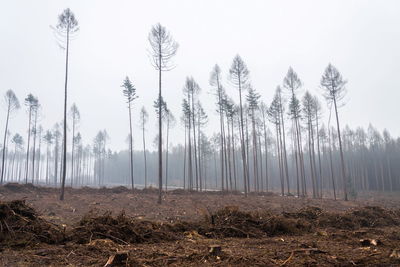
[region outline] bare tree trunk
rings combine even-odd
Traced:
[[[246,148],[245,146],[246,161],[247,185],[248,191],[249,193],[251,188],[250,184],[250,180],[249,163],[249,145],[248,122],[248,116],[246,115],[245,123],[246,129],[246,137],[245,142]]]
[[[265,118],[263,118],[264,137],[264,141],[265,159],[265,175],[266,189],[267,193],[269,190],[268,168],[268,147],[267,136],[266,125]]]
[[[319,171],[320,189],[320,198],[324,197],[323,196],[322,189],[322,179],[323,181],[322,174],[321,159],[320,146],[319,129],[318,115],[318,111],[317,110],[315,115],[316,117],[316,129],[317,141],[318,159]]]
[[[221,167],[221,186],[222,186],[221,190],[224,191],[224,154],[223,154],[225,150],[224,149],[224,140],[223,136],[224,130],[224,121],[222,103],[221,89],[220,87],[219,80],[217,80],[218,94],[219,116],[220,114],[220,157],[221,163],[220,161]]]
[[[183,136],[185,136],[184,151],[184,159],[183,176],[183,188],[185,191],[186,187],[186,159],[187,155],[186,157],[187,145],[187,139],[186,135],[187,137],[186,130],[186,124],[184,127],[185,131],[185,135]]]
[[[261,136],[261,132],[258,136],[259,151],[260,163],[260,183],[261,189],[260,187],[261,192],[264,192],[264,187],[263,176],[264,178],[263,171],[263,162],[262,149]]]
[[[159,54],[159,60],[158,64],[159,68],[159,107],[158,113],[159,125],[159,129],[158,158],[158,169],[159,187],[158,204],[161,204],[162,200],[162,104],[161,99],[162,101],[161,86],[161,76],[162,60],[162,56],[163,55]],[[159,44],[159,50],[157,51],[162,51],[161,48],[161,44]]]
[[[191,101],[192,109],[192,114],[193,132],[193,137],[194,153],[195,169],[196,187],[196,191],[200,190],[199,189],[199,185],[198,166],[198,161],[197,148],[196,129],[195,113],[194,104],[194,94],[193,90],[191,95],[192,103]]]
[[[335,201],[336,199],[336,190],[334,174],[333,167],[332,153],[331,136],[331,132],[330,127],[328,131],[329,135],[329,151],[330,167],[331,177],[333,189],[334,197]]]
[[[259,192],[260,190],[259,178],[258,173],[258,163],[257,142],[256,131],[254,113],[254,109],[252,112],[252,128],[253,134],[252,132],[253,138],[253,164],[254,180],[256,192]]]
[[[193,172],[192,157],[191,138],[191,120],[190,109],[189,107],[188,122],[188,177],[189,183],[188,181],[189,186],[189,190],[193,190]],[[188,103],[190,103],[190,98],[188,94]]]
[[[59,152],[58,154],[59,144],[59,137],[57,134],[55,142],[55,148],[54,152],[55,162],[54,178],[55,186],[57,186],[58,169],[58,160]]]
[[[16,179],[16,175],[17,171],[15,169],[15,160],[17,152],[17,147],[15,144],[15,148],[12,161],[12,165],[11,170],[12,168],[11,176],[11,178],[14,182]],[[18,167],[17,165],[16,167]]]
[[[42,140],[41,135],[41,131],[39,131],[39,135],[38,138],[39,142],[38,153],[37,166],[38,164],[37,168],[36,175],[38,181],[36,182],[39,182],[41,174],[41,168],[42,170],[41,165],[42,167],[41,162],[41,142]]]
[[[337,125],[337,129],[339,141],[340,154],[341,160],[341,167],[343,183],[344,197],[345,201],[349,200],[348,199],[347,183],[347,179],[345,171],[345,166],[344,157],[343,153],[341,136],[337,109],[336,98],[333,99],[334,103],[335,111]]]
[[[147,165],[146,150],[145,133],[144,118],[143,116],[142,120],[143,119],[142,131],[143,143],[144,162],[145,172],[145,188],[147,188]],[[186,139],[185,140],[186,142]]]
[[[283,146],[282,137],[281,126],[279,123],[279,132],[278,130],[279,138],[280,155],[281,169],[281,175],[280,179],[281,185],[281,193],[283,197],[284,195],[284,189],[285,173],[285,169],[284,171],[285,166],[284,163]]]
[[[282,107],[283,107],[281,94],[279,92],[279,102],[280,110],[279,110],[282,127],[283,145],[283,152],[284,162],[285,176],[287,184],[287,193],[290,194],[290,193],[289,174],[288,169],[286,143],[286,138],[284,121],[283,112]]]
[[[223,157],[224,161],[225,175],[223,182],[225,187],[225,190],[229,191],[228,174],[228,157],[227,153],[228,147],[226,139],[225,124],[224,122],[223,129],[223,145],[224,149],[223,154],[224,152]],[[227,120],[227,124],[229,123]],[[229,136],[229,133],[228,134]]]
[[[233,161],[233,165],[234,183],[234,190],[237,191],[237,181],[236,164],[236,155],[235,148],[234,131],[234,120],[232,116],[231,124],[231,128],[232,144],[232,149]]]
[[[9,121],[9,117],[11,109],[11,97],[8,102],[7,114],[6,121],[6,125],[4,134],[3,145],[2,156],[2,160],[1,177],[0,184],[3,184],[4,175],[5,163],[5,152],[7,148],[6,149],[7,137],[8,125]]]
[[[50,152],[48,151],[50,151],[49,144],[47,146],[46,161],[46,184],[50,183],[49,182],[49,156]]]
[[[316,198],[316,187],[315,182],[314,169],[312,157],[312,144],[311,146],[312,141],[311,130],[312,132],[311,126],[312,128],[310,116],[309,118],[308,116],[308,147],[309,157],[310,167],[310,171],[312,182],[312,186],[313,198]]]
[[[166,146],[166,159],[165,166],[166,164],[165,171],[165,190],[167,193],[168,187],[168,158],[169,146],[168,141],[169,143],[169,119],[167,116],[167,129]]]
[[[201,131],[200,120],[200,116],[198,119],[198,155],[199,177],[199,183],[200,191],[202,191],[202,186],[203,182],[202,175],[202,158],[201,154],[202,149],[201,144]]]
[[[26,184],[28,183],[28,179],[29,161],[29,155],[30,143],[31,125],[31,121],[32,107],[30,107],[29,110],[29,114],[28,131],[28,135],[27,148],[26,159],[25,178],[25,182]]]
[[[71,188],[73,187],[74,171],[74,149],[75,141],[74,143],[75,131],[75,115],[73,115],[72,122],[72,142],[71,159]]]
[[[319,197],[319,181],[317,175],[316,165],[315,152],[315,143],[314,132],[314,128],[312,122],[312,121],[310,118],[311,126],[310,130],[311,134],[311,148],[313,165],[313,169],[312,169],[314,177],[315,183],[315,187],[316,197]]]
[[[36,143],[37,125],[37,110],[35,113],[35,116],[33,128],[33,147],[32,164],[32,184],[34,183],[35,175],[35,165],[36,147]]]
[[[244,139],[244,125],[243,118],[242,99],[242,94],[241,89],[242,91],[241,84],[241,78],[239,75],[238,79],[239,89],[240,109],[240,120],[241,140],[241,150],[242,154],[243,170],[244,188],[245,196],[247,197],[248,190],[247,185],[247,170],[245,146]]]
[[[64,106],[64,120],[63,125],[64,123],[63,132],[63,154],[62,175],[62,180],[61,189],[60,200],[64,200],[64,191],[66,176],[66,162],[67,150],[66,152],[67,146],[66,148],[67,142],[67,92],[68,72],[68,66],[69,46],[69,30],[70,26],[68,22],[67,30],[67,34],[66,53],[66,64],[65,81],[65,85]]]
[[[276,126],[276,130],[277,144],[276,142],[277,150],[277,154],[279,170],[279,174],[281,186],[281,193],[283,196],[283,190],[284,192],[283,186],[283,182],[282,184],[283,178],[283,174],[281,158],[281,154],[280,143],[281,145],[280,136],[280,131],[279,129],[280,127],[278,123]]]
[[[228,136],[227,153],[228,164],[229,176],[229,182],[230,188],[232,191],[232,176],[231,159],[231,143],[230,131],[229,122],[227,119],[227,128]]]
[[[130,101],[128,105],[129,113],[129,117],[130,133],[129,137],[130,155],[130,173],[132,190],[134,190],[134,183],[133,166],[133,136],[131,112],[131,104]]]

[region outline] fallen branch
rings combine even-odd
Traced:
[[[104,234],[99,232],[94,232],[94,234],[98,234],[103,236],[116,240],[114,241],[118,241],[125,244],[125,245],[129,245],[129,243],[125,241],[114,236],[108,234]]]

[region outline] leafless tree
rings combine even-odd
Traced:
[[[71,160],[71,187],[73,186],[74,176],[74,164],[75,146],[75,137],[76,139],[75,133],[76,127],[80,120],[80,113],[75,103],[73,103],[70,109],[70,116],[72,120],[72,141]]]
[[[210,85],[214,87],[215,89],[215,94],[217,98],[217,111],[219,115],[220,123],[220,143],[219,141],[220,149],[220,160],[221,160],[220,164],[222,188],[221,188],[223,192],[224,190],[224,181],[225,177],[224,172],[224,150],[225,152],[224,146],[225,148],[224,140],[223,135],[224,137],[224,113],[223,106],[224,108],[223,97],[224,91],[221,82],[221,70],[219,66],[215,65],[211,73],[210,78]]]
[[[66,175],[67,143],[67,96],[68,74],[69,52],[69,47],[70,41],[76,34],[79,30],[78,23],[73,12],[68,8],[59,15],[58,20],[58,24],[54,27],[52,27],[57,41],[60,47],[66,50],[65,71],[64,106],[64,117],[63,121],[64,125],[63,130],[63,157],[62,182],[61,189],[60,200],[64,200],[64,189],[65,185]]]
[[[265,163],[265,184],[267,192],[269,189],[269,181],[268,172],[269,168],[268,163],[268,151],[267,132],[267,128],[266,124],[268,113],[268,109],[267,105],[263,102],[261,100],[260,107],[260,111],[262,119],[262,124],[264,141],[264,145]]]
[[[146,150],[145,131],[146,131],[145,126],[148,120],[148,114],[144,106],[141,108],[140,115],[140,123],[142,130],[143,149],[144,159],[144,164],[145,182],[145,188],[147,188],[147,163]]]
[[[236,86],[239,92],[239,98],[240,102],[239,103],[240,117],[241,149],[243,166],[244,184],[244,189],[246,198],[249,190],[247,186],[248,174],[247,169],[248,171],[247,164],[245,147],[244,124],[243,112],[242,95],[242,91],[247,89],[248,82],[249,76],[249,72],[246,65],[240,56],[236,55],[233,60],[230,70],[230,79],[232,83]]]
[[[18,99],[15,94],[12,90],[8,90],[5,95],[5,103],[7,108],[6,121],[4,136],[3,140],[2,159],[1,177],[0,184],[4,183],[3,182],[4,177],[5,161],[5,153],[7,149],[6,145],[7,143],[7,135],[10,116],[17,110],[21,107],[20,106]]]
[[[313,194],[313,198],[317,198],[316,172],[314,156],[314,136],[313,123],[315,111],[314,110],[314,99],[312,95],[307,91],[306,92],[303,98],[303,112],[307,123],[308,139],[308,149],[309,155],[310,169],[312,184]]]
[[[159,87],[158,98],[162,100],[162,79],[161,75],[163,71],[170,71],[173,67],[171,61],[173,57],[177,53],[178,45],[173,39],[169,32],[159,23],[152,27],[148,39],[150,44],[151,50],[150,52],[152,64],[159,73]],[[158,114],[159,125],[158,140],[158,168],[159,188],[159,192],[158,203],[161,204],[162,198],[161,199],[162,193],[162,141],[162,110],[161,101],[159,101]]]
[[[339,145],[341,162],[341,169],[343,185],[344,198],[347,202],[348,196],[347,183],[348,183],[346,175],[345,166],[340,129],[338,113],[338,102],[344,98],[346,90],[345,87],[347,81],[345,81],[340,73],[333,65],[329,64],[326,68],[322,76],[321,81],[321,86],[324,90],[324,95],[328,102],[332,102],[335,110],[336,119],[337,127],[337,132],[339,141]]]
[[[294,137],[296,141],[295,152],[298,156],[295,158],[297,159],[296,163],[300,171],[302,188],[302,195],[305,196],[307,192],[306,193],[306,188],[305,171],[303,154],[301,140],[301,129],[300,120],[301,116],[300,112],[301,112],[300,102],[296,96],[296,92],[302,85],[302,83],[296,72],[290,67],[286,76],[284,79],[283,84],[284,88],[290,92],[289,107],[289,113],[293,121],[294,133]],[[299,184],[299,179],[297,179],[297,180]]]
[[[28,181],[29,169],[29,161],[30,141],[31,138],[30,138],[32,130],[31,125],[32,121],[32,117],[36,110],[38,105],[38,101],[36,97],[35,97],[31,94],[29,94],[25,99],[25,105],[28,106],[28,136],[27,147],[26,160],[25,165],[26,163],[25,172],[25,183],[29,182]]]
[[[123,88],[123,93],[127,100],[129,115],[129,121],[130,133],[129,137],[130,157],[130,173],[132,190],[134,189],[133,160],[133,143],[132,124],[131,111],[132,107],[132,103],[137,97],[136,93],[136,89],[127,76],[124,81],[122,86],[124,89]]]
[[[169,147],[169,132],[170,128],[175,126],[176,121],[175,118],[170,110],[166,105],[165,110],[166,129],[166,148],[165,167],[165,186],[166,192],[168,189],[168,165]]]

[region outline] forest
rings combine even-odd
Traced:
[[[217,64],[211,69],[209,84],[203,86],[211,89],[215,97],[208,96],[215,104],[215,111],[207,114],[199,99],[202,89],[192,77],[188,76],[182,86],[181,114],[172,114],[161,94],[161,73],[173,70],[173,58],[179,47],[167,29],[160,24],[155,24],[149,34],[149,45],[151,49],[151,63],[159,74],[159,96],[152,107],[140,107],[138,114],[132,114],[132,109],[140,93],[128,76],[121,84],[121,92],[126,98],[128,120],[130,132],[127,137],[127,150],[113,151],[106,147],[109,139],[105,125],[92,140],[83,140],[78,129],[81,115],[76,104],[64,107],[64,121],[55,122],[53,129],[45,129],[40,125],[41,109],[40,100],[32,94],[17,97],[11,89],[4,93],[5,124],[1,149],[1,184],[9,182],[28,183],[55,186],[89,186],[128,185],[132,187],[168,187],[199,191],[210,190],[254,192],[278,191],[282,195],[341,198],[348,199],[349,193],[354,199],[358,192],[378,191],[389,192],[399,190],[400,170],[396,163],[400,158],[400,138],[392,137],[387,129],[380,133],[372,124],[366,128],[352,129],[348,126],[340,127],[339,109],[347,91],[346,80],[335,66],[329,64],[321,73],[320,92],[317,96],[302,88],[302,80],[291,66],[281,84],[276,86],[273,99],[262,99],[251,83],[250,71],[240,55],[235,56],[229,69],[225,74]],[[60,15],[59,22],[53,29],[58,42],[66,48],[65,102],[67,98],[69,36],[79,31],[78,22],[68,8]],[[21,108],[26,110],[28,125],[25,133],[12,133],[12,115]],[[152,137],[147,135],[148,112],[155,112],[158,117],[159,134]],[[170,145],[170,130],[175,126],[185,133],[185,140],[174,146]],[[142,133],[141,146],[133,150],[132,128]],[[207,134],[203,129],[210,120],[218,120],[220,127]],[[236,89],[239,99],[238,104],[225,91],[226,86]]]
[[[0,88],[0,92],[4,97],[2,104],[3,129],[0,144],[0,250],[6,253],[0,263],[6,266],[82,266],[135,266],[291,266],[372,265],[400,263],[398,224],[400,220],[398,193],[400,189],[400,137],[392,136],[388,129],[380,130],[370,123],[366,128],[347,125],[341,108],[352,103],[346,99],[346,93],[353,88],[340,68],[326,61],[326,68],[314,74],[320,81],[317,93],[310,91],[294,68],[287,65],[287,72],[275,88],[255,88],[251,70],[239,54],[233,55],[230,65],[217,64],[201,71],[209,73],[209,84],[198,84],[190,72],[182,81],[180,89],[175,89],[180,103],[180,113],[174,113],[162,94],[168,86],[165,76],[174,72],[181,43],[174,39],[173,30],[156,22],[149,31],[147,45],[148,62],[139,62],[153,66],[154,87],[157,97],[150,106],[138,106],[137,100],[145,89],[135,86],[141,76],[125,76],[111,93],[124,97],[120,104],[127,111],[115,118],[126,123],[125,149],[111,149],[107,125],[97,125],[98,133],[90,139],[84,139],[80,130],[81,119],[85,117],[76,103],[70,103],[69,73],[71,44],[79,37],[80,25],[74,13],[67,7],[49,29],[65,58],[63,88],[63,108],[57,111],[64,119],[52,122],[52,128],[43,127],[44,108],[34,89],[27,95],[18,95],[11,89]],[[18,133],[14,127],[16,113],[25,113],[26,129]],[[262,89],[274,92],[271,100],[261,96]],[[213,110],[204,109],[204,100],[213,103]],[[151,124],[157,124],[157,132],[149,130]],[[59,258],[57,249],[68,256]],[[148,114],[155,114],[156,122],[150,119]],[[140,133],[141,138],[134,139],[134,133]],[[27,265],[23,265],[17,257],[22,257]],[[275,252],[260,253],[271,248]],[[103,107],[93,105],[92,111]],[[176,135],[176,131],[182,133],[183,139]],[[121,211],[117,217],[111,211]]]

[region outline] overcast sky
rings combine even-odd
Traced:
[[[157,95],[157,75],[148,58],[148,36],[151,26],[159,22],[169,30],[180,46],[174,61],[177,66],[174,70],[164,74],[163,96],[177,119],[181,116],[182,89],[186,76],[193,76],[202,88],[201,99],[210,118],[207,133],[217,131],[218,119],[215,113],[214,97],[210,94],[209,75],[214,64],[218,63],[223,71],[224,83],[228,93],[237,100],[239,94],[227,81],[228,71],[234,56],[240,54],[249,67],[252,85],[262,96],[262,100],[269,104],[277,85],[281,84],[290,65],[297,72],[304,84],[301,94],[307,90],[320,95],[319,82],[324,69],[329,62],[336,66],[348,82],[346,104],[340,111],[342,125],[348,124],[353,128],[371,123],[380,130],[387,128],[395,137],[400,135],[399,111],[400,87],[400,0],[382,0],[290,1],[236,1],[232,0],[166,1],[122,1],[78,0],[74,1],[34,0],[0,0],[0,94],[4,95],[7,89],[13,89],[22,103],[28,92],[37,96],[42,106],[41,124],[48,129],[61,120],[63,112],[64,68],[65,52],[56,44],[50,25],[56,25],[58,15],[67,7],[71,8],[79,22],[80,32],[70,47],[69,107],[74,101],[80,110],[82,119],[79,128],[82,134],[84,143],[91,143],[98,130],[107,129],[111,139],[109,144],[112,149],[123,149],[127,147],[125,140],[128,133],[128,112],[120,85],[127,74],[137,88],[138,98],[134,103],[134,121],[137,126],[140,108],[145,105],[150,115],[147,138],[150,144],[155,136],[155,116],[152,104]],[[11,121],[10,132],[19,132],[26,139],[28,116],[24,105]],[[183,140],[183,128],[178,123],[173,132],[173,144]],[[135,148],[141,149],[139,129],[135,128]],[[5,109],[1,106],[0,127],[2,132],[5,124]],[[322,99],[327,119],[326,105]]]

